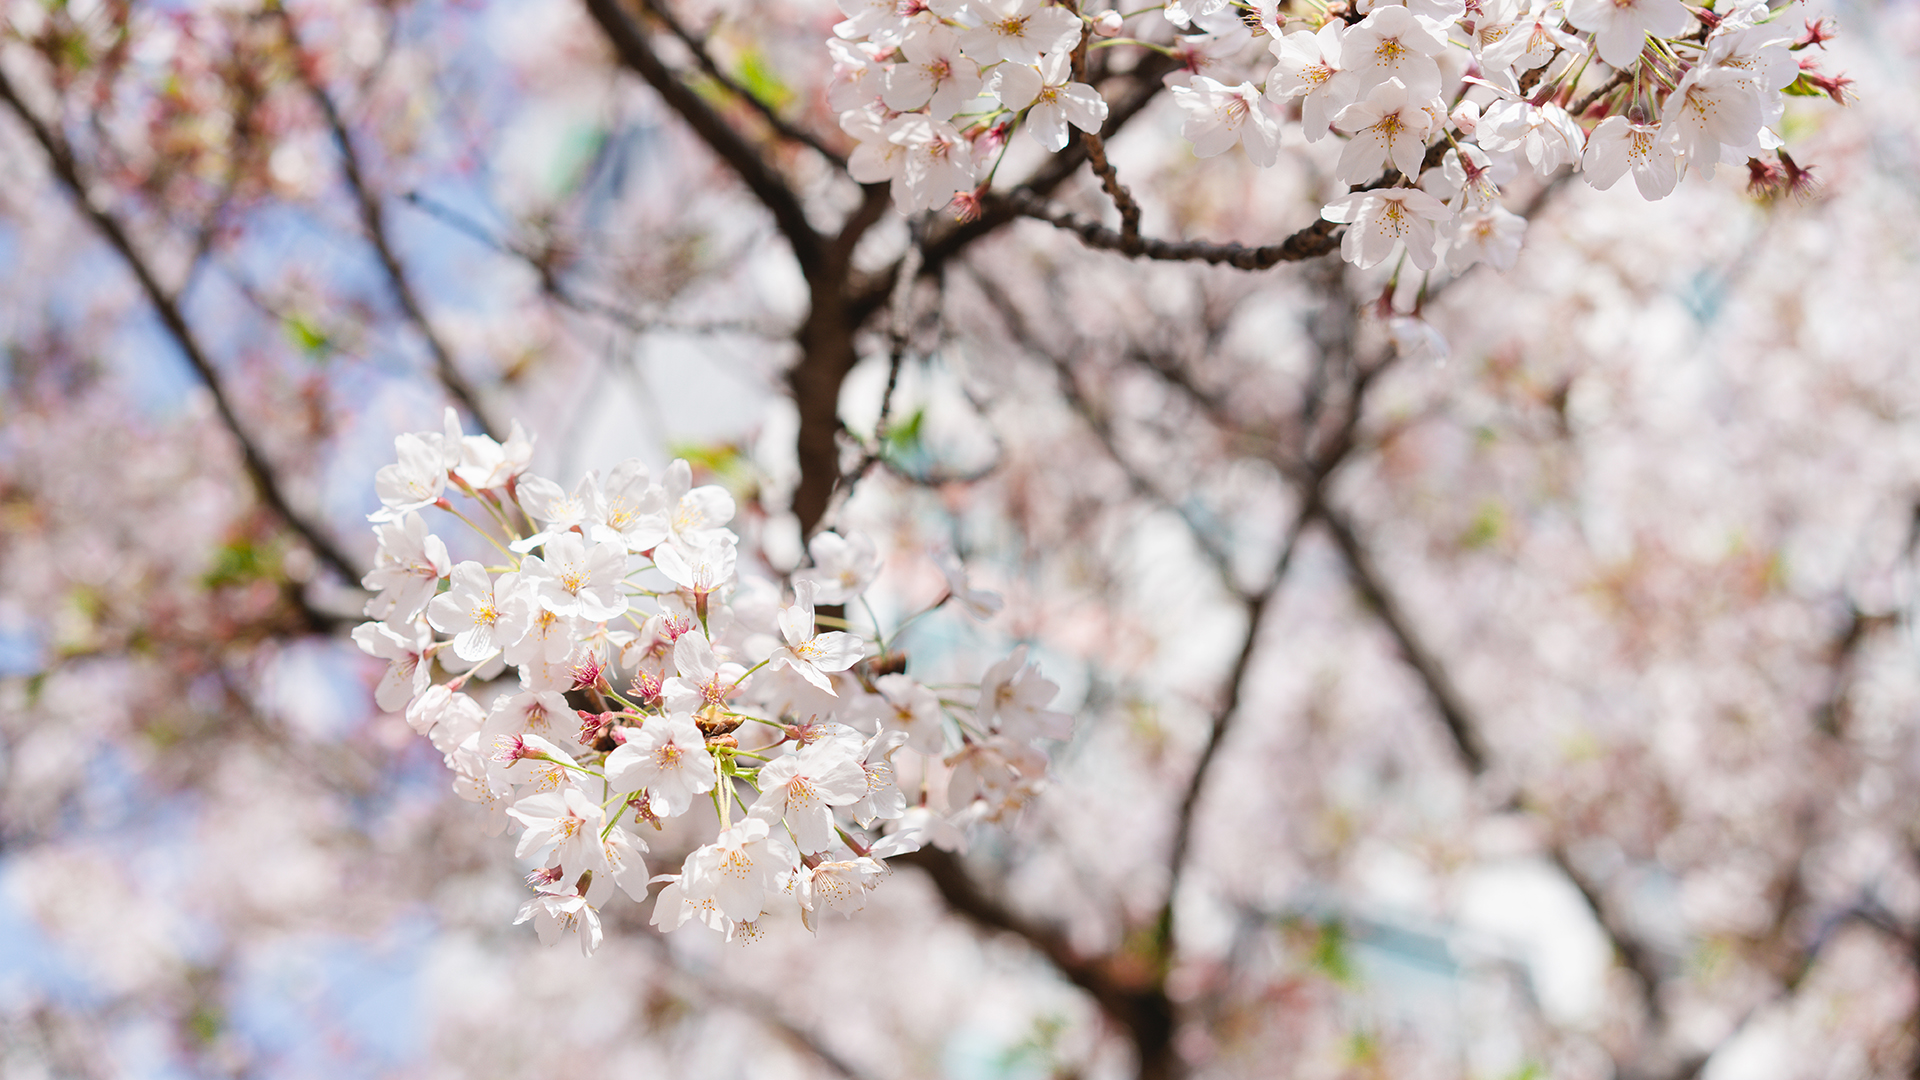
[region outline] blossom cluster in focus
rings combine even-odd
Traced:
[[[876,546],[862,534],[818,533],[808,546],[813,566],[793,573],[789,596],[773,581],[740,577],[734,499],[719,486],[693,486],[689,464],[677,460],[657,480],[635,459],[566,487],[527,471],[533,443],[516,424],[506,443],[463,433],[450,409],[444,431],[403,434],[376,479],[378,562],[362,583],[376,592],[353,638],[365,652],[390,663],[375,696],[442,752],[459,796],[482,807],[487,833],[517,832],[516,856],[536,863],[521,916],[549,943],[570,932],[590,954],[602,938],[599,909],[619,891],[639,902],[659,883],[652,922],[667,930],[695,920],[731,937],[753,938],[764,912],[795,906],[809,927],[822,911],[855,912],[887,871],[885,859],[930,843],[957,847],[965,825],[1016,810],[1043,782],[1048,760],[1036,743],[1068,736],[1072,717],[1048,708],[1058,689],[1018,649],[973,685],[929,687],[907,673],[906,655],[844,629],[823,628],[819,606],[858,603],[882,569]],[[709,806],[717,831],[672,874],[650,875],[643,829]],[[496,557],[456,562],[422,515],[436,513],[485,537]],[[949,588],[940,600],[987,619],[1002,605],[997,595],[970,587],[959,565],[943,561]],[[895,781],[900,753],[941,761],[909,791]],[[518,689],[489,691],[511,669]]]
[[[1763,0],[1724,0],[1706,8],[1670,0],[1359,0],[1349,3],[1180,0],[1126,15],[1113,10],[1084,14],[1037,0],[839,0],[846,17],[828,44],[837,64],[828,100],[859,145],[848,162],[856,180],[889,183],[901,211],[978,207],[1017,125],[1049,152],[1066,148],[1072,128],[1097,135],[1110,106],[1084,72],[1091,49],[1159,51],[1179,63],[1164,79],[1185,116],[1182,133],[1203,159],[1240,146],[1256,166],[1276,164],[1285,125],[1295,122],[1309,144],[1336,132],[1345,141],[1333,173],[1349,192],[1324,205],[1323,218],[1345,225],[1343,258],[1367,269],[1399,253],[1423,272],[1443,263],[1454,274],[1482,260],[1504,271],[1517,258],[1526,222],[1502,203],[1503,188],[1523,173],[1546,179],[1565,165],[1604,190],[1630,173],[1643,197],[1663,199],[1689,171],[1711,177],[1719,163],[1748,165],[1755,188],[1769,194],[1806,191],[1812,174],[1784,152],[1779,129],[1786,94],[1848,96],[1849,80],[1822,73],[1803,51],[1832,37],[1822,20],[1794,26],[1794,4],[1774,10]],[[1151,40],[1162,19],[1174,28],[1173,42]]]

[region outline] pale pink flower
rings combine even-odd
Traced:
[[[626,742],[611,752],[605,762],[606,778],[611,790],[622,793],[646,790],[650,810],[658,817],[674,817],[689,810],[694,796],[711,791],[718,782],[717,766],[692,718],[683,712],[648,719],[636,734],[630,732]]]
[[[866,534],[855,532],[844,538],[828,530],[815,535],[807,544],[813,568],[796,571],[794,579],[812,581],[816,584],[815,599],[817,603],[846,604],[863,594],[879,574],[881,566],[873,541]]]
[[[595,475],[590,473],[577,482],[572,492],[568,492],[551,480],[532,474],[522,477],[516,488],[519,503],[528,516],[543,526],[538,532],[509,544],[511,550],[523,554],[585,525],[595,497]]]
[[[884,727],[903,732],[914,750],[927,754],[938,754],[945,746],[944,715],[937,694],[903,672],[880,676],[874,685],[883,703],[879,719]]]
[[[991,590],[975,589],[971,585],[964,565],[949,552],[935,552],[935,562],[946,580],[949,593],[943,602],[955,602],[972,618],[983,621],[996,615],[1004,606],[1004,600],[1000,594]]]
[[[1318,32],[1300,31],[1282,36],[1277,34],[1270,37],[1269,48],[1279,61],[1267,79],[1266,95],[1276,103],[1300,97],[1303,133],[1309,142],[1317,141],[1329,132],[1333,116],[1352,101],[1351,87],[1355,80],[1342,75],[1340,67],[1341,35],[1346,24],[1337,19],[1328,21]]]
[[[864,908],[867,893],[873,890],[887,873],[887,869],[871,858],[859,857],[848,860],[822,862],[813,867],[801,866],[795,875],[795,885],[802,912],[803,926],[818,932],[814,919],[818,913],[832,911],[848,917]]]
[[[727,700],[746,670],[740,663],[720,662],[705,634],[694,630],[679,635],[672,646],[676,675],[664,680],[661,687],[662,700],[670,712],[689,713],[725,708]]]
[[[1181,134],[1193,144],[1196,155],[1203,158],[1215,156],[1226,151],[1237,143],[1243,144],[1249,160],[1262,167],[1272,166],[1278,159],[1279,126],[1259,91],[1249,81],[1230,87],[1206,76],[1194,75],[1189,86],[1171,88],[1175,101],[1187,114]]]
[[[1072,716],[1046,708],[1058,693],[1058,686],[1042,676],[1037,665],[1027,664],[1027,646],[1021,644],[1010,656],[989,668],[981,679],[979,701],[975,711],[976,719],[981,726],[1005,733],[1016,739],[1067,739],[1071,734]]]
[[[664,488],[650,483],[648,469],[637,459],[629,459],[614,468],[603,483],[590,489],[585,523],[590,524],[588,535],[593,541],[621,543],[629,552],[641,553],[653,549],[669,536],[668,496]]]
[[[449,591],[433,598],[427,609],[428,622],[438,631],[455,635],[452,648],[456,656],[473,663],[485,659],[524,636],[531,625],[533,604],[517,572],[504,573],[496,582],[478,562],[464,561],[452,568]]]
[[[432,505],[440,499],[447,481],[447,467],[443,457],[440,437],[407,432],[394,438],[397,462],[383,467],[375,475],[375,490],[384,508],[368,516],[369,521],[378,523],[391,520],[406,512]]]
[[[1521,248],[1526,226],[1525,219],[1506,210],[1496,202],[1462,212],[1458,217],[1454,233],[1445,257],[1447,270],[1457,275],[1476,262],[1482,261],[1503,272],[1512,268]]]
[[[376,703],[387,712],[398,711],[429,686],[431,679],[431,663],[429,659],[433,643],[432,634],[424,623],[407,623],[398,631],[381,622],[369,622],[356,627],[351,634],[353,641],[367,654],[390,662],[376,690]]]
[[[1019,64],[1037,65],[1044,54],[1071,49],[1081,36],[1080,19],[1066,9],[1036,0],[974,0],[970,7],[981,21],[979,26],[963,31],[960,46],[982,65],[1001,60]]]
[[[834,841],[833,808],[853,804],[866,796],[869,782],[859,762],[835,739],[812,744],[797,753],[771,761],[759,770],[757,780],[762,792],[751,808],[753,815],[774,823],[784,820],[803,854],[826,850]]]
[[[1409,258],[1423,271],[1435,265],[1437,237],[1433,223],[1453,216],[1444,203],[1418,188],[1397,188],[1353,193],[1326,205],[1321,213],[1325,220],[1350,223],[1342,242],[1342,258],[1365,270],[1385,260],[1397,244],[1404,244]]]
[[[1661,127],[1689,167],[1698,169],[1701,174],[1711,179],[1723,145],[1742,146],[1753,140],[1764,121],[1760,87],[1744,70],[1701,65],[1689,72],[1666,100]]]
[[[1353,91],[1360,95],[1389,80],[1399,79],[1412,97],[1425,102],[1440,92],[1440,70],[1435,58],[1447,48],[1447,37],[1436,23],[1420,17],[1401,5],[1382,6],[1343,34],[1340,47],[1340,64],[1354,82]]]
[[[1348,106],[1333,120],[1337,127],[1353,133],[1336,166],[1336,177],[1349,184],[1368,180],[1389,163],[1407,177],[1418,179],[1428,136],[1436,124],[1430,96],[1424,99],[1414,95],[1396,78],[1374,87],[1366,99]]]
[[[1616,68],[1624,68],[1638,62],[1648,36],[1659,38],[1673,38],[1684,32],[1693,20],[1680,0],[1566,0],[1566,21],[1577,28],[1593,33],[1595,46],[1602,60]]]
[[[846,670],[864,656],[864,643],[854,635],[837,631],[815,633],[814,586],[813,581],[801,580],[794,583],[795,603],[780,610],[778,622],[787,646],[775,650],[769,661],[774,669],[789,667],[819,689],[835,694],[827,674]]]
[[[556,791],[538,792],[517,800],[507,813],[525,827],[515,852],[515,858],[545,860],[549,856],[572,877],[584,871],[606,869],[599,833],[606,824],[605,812],[576,785],[568,785]]]
[[[522,576],[533,587],[538,604],[557,615],[580,617],[592,623],[617,617],[628,609],[628,599],[620,590],[626,567],[626,549],[618,543],[598,543],[590,549],[578,534],[568,533],[553,538],[544,546],[545,558],[529,557],[522,564]]]
[[[1523,157],[1538,175],[1545,176],[1564,164],[1578,164],[1584,145],[1583,132],[1564,109],[1553,104],[1536,105],[1523,99],[1504,99],[1489,106],[1477,127],[1476,138],[1482,148],[1499,153],[1515,153]]]
[[[959,38],[951,28],[935,23],[916,23],[909,30],[900,47],[906,59],[892,65],[886,74],[882,98],[889,109],[905,112],[925,107],[933,119],[946,120],[952,118],[963,106],[981,93],[983,81],[978,64],[961,52]]]
[[[778,895],[780,879],[800,863],[798,854],[784,838],[773,834],[766,820],[750,816],[720,833],[715,842],[695,850],[686,859],[678,882],[683,899],[697,906],[710,900],[715,911],[736,923],[756,919],[772,896]]]
[[[451,570],[450,556],[443,540],[429,532],[426,523],[416,512],[408,511],[396,520],[379,524],[374,529],[378,542],[375,567],[362,578],[361,585],[379,592],[366,606],[365,614],[396,624],[410,623],[418,618],[434,595],[439,583]]]
[[[1660,128],[1632,123],[1627,117],[1616,115],[1603,120],[1589,135],[1583,159],[1586,182],[1598,189],[1607,190],[1629,170],[1633,173],[1636,185],[1644,198],[1656,200],[1671,194],[1677,184],[1679,163],[1671,142],[1663,137]]]
[[[542,943],[550,947],[564,934],[572,933],[578,936],[583,955],[590,957],[603,941],[603,932],[597,909],[576,892],[572,884],[567,884],[562,891],[542,891],[524,903],[514,921],[515,926],[531,920]]]
[[[1091,133],[1098,133],[1107,118],[1108,105],[1090,85],[1071,81],[1071,54],[1062,50],[1043,57],[1038,68],[1012,63],[1004,64],[996,71],[995,92],[1005,106],[1016,112],[1026,108],[1026,129],[1036,142],[1051,153],[1065,149],[1069,138],[1068,124]]]

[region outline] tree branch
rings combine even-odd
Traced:
[[[1457,753],[1472,775],[1479,777],[1486,772],[1490,764],[1480,733],[1464,700],[1441,661],[1425,646],[1396,597],[1388,590],[1374,560],[1343,512],[1323,502],[1318,516],[1339,549],[1359,592],[1399,645],[1403,657],[1421,681],[1447,729]]]
[[[846,166],[845,156],[828,146],[815,135],[782,118],[771,106],[721,69],[711,55],[705,37],[692,32],[672,14],[660,0],[638,0],[644,10],[655,18],[690,51],[701,70],[712,80],[758,113],[775,133],[788,140],[808,147],[843,171]]]
[[[957,857],[934,847],[894,857],[892,863],[914,866],[926,874],[950,910],[984,930],[1011,934],[1025,941],[1069,981],[1087,993],[1108,1017],[1123,1029],[1136,1046],[1139,1080],[1170,1080],[1184,1071],[1172,1043],[1175,1025],[1174,1008],[1155,972],[1145,977],[1128,977],[1130,969],[1104,958],[1084,958],[1074,951],[1059,930],[1029,921],[980,889]]]
[[[1098,133],[1084,132],[1082,137],[1091,169],[1100,180],[1121,218],[1121,227],[1118,237],[1123,247],[1139,240],[1141,209],[1131,192],[1120,180],[1116,170],[1107,157],[1104,139]]]
[[[29,109],[2,69],[0,72],[0,98],[28,129],[47,155],[52,171],[80,210],[121,258],[138,283],[168,333],[209,392],[219,418],[240,447],[243,465],[259,497],[311,547],[317,557],[348,583],[357,585],[363,573],[323,529],[296,512],[286,497],[268,461],[241,424],[209,358],[184,316],[176,298],[163,288],[144,256],[139,252],[121,221],[92,199],[67,142]]]
[[[1117,232],[1093,220],[1051,205],[1027,189],[1014,189],[1005,197],[1019,214],[1047,222],[1078,236],[1089,247],[1162,261],[1199,261],[1247,270],[1265,270],[1281,263],[1303,261],[1337,250],[1341,238],[1336,233],[1341,225],[1321,219],[1293,234],[1279,244],[1250,248],[1240,244],[1199,241],[1177,242],[1145,237],[1123,230]]]
[[[822,263],[822,237],[813,229],[797,194],[754,146],[704,99],[679,78],[655,52],[647,36],[624,11],[617,0],[583,0],[589,12],[604,31],[622,62],[648,83],[710,149],[726,163],[773,216],[777,228],[787,240],[803,270],[811,278]]]
[[[341,157],[343,175],[354,198],[362,226],[386,276],[395,301],[428,346],[438,380],[486,434],[498,440],[506,436],[481,407],[475,391],[458,368],[447,345],[431,323],[390,242],[382,201],[367,182],[360,157],[341,113],[309,61],[291,14],[282,6],[274,5],[295,58],[297,75],[322,113]]]
[[[786,339],[790,331],[755,325],[743,320],[719,320],[699,322],[685,322],[664,318],[648,318],[606,301],[581,294],[561,279],[548,259],[494,235],[480,223],[448,206],[416,191],[400,196],[404,202],[439,222],[501,254],[523,262],[539,277],[542,292],[564,307],[584,315],[605,319],[632,333],[667,332],[690,334],[734,334],[771,339]]]

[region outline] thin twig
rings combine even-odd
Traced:
[[[136,247],[121,220],[91,198],[74,157],[65,141],[27,107],[2,69],[0,72],[0,98],[29,130],[46,154],[53,172],[83,214],[104,237],[136,279],[168,333],[209,392],[219,418],[240,447],[244,467],[259,497],[311,547],[317,557],[348,583],[357,585],[363,573],[321,528],[294,510],[265,456],[245,430],[219,380],[213,365],[175,298],[160,283],[144,255]]]
[[[1095,132],[1082,132],[1090,166],[1101,181],[1103,188],[1113,202],[1121,218],[1121,228],[1118,235],[1122,250],[1130,254],[1139,253],[1131,249],[1139,246],[1141,209],[1129,190],[1119,179],[1117,171],[1108,158],[1103,138]]]
[[[548,261],[536,253],[497,237],[483,225],[455,209],[416,190],[400,196],[404,203],[497,252],[524,262],[539,276],[542,291],[562,306],[582,314],[604,319],[636,334],[660,332],[705,335],[737,334],[774,340],[787,338],[791,332],[757,325],[744,320],[719,320],[692,322],[638,315],[615,304],[578,293],[555,273]]]
[[[703,72],[716,83],[755,110],[767,123],[771,129],[784,138],[812,149],[838,168],[846,169],[845,156],[827,145],[816,136],[782,117],[767,103],[719,67],[708,48],[706,37],[692,32],[672,14],[660,0],[639,0],[643,9],[666,27],[670,33],[686,46]]]
[[[1031,355],[1045,360],[1054,368],[1061,394],[1092,431],[1110,459],[1121,469],[1134,492],[1173,512],[1186,526],[1200,551],[1214,567],[1226,587],[1244,600],[1244,592],[1235,584],[1231,559],[1213,538],[1212,531],[1193,518],[1192,511],[1163,490],[1132,463],[1120,449],[1109,419],[1098,410],[1081,388],[1077,374],[1059,350],[1049,349],[1040,341],[1013,300],[989,277],[967,264],[968,275],[997,312],[1010,335]]]
[[[651,86],[662,99],[740,179],[773,216],[776,226],[788,242],[804,273],[811,275],[820,268],[823,255],[823,240],[810,223],[797,193],[756,148],[657,55],[647,35],[620,6],[619,0],[584,0],[585,6],[610,40],[622,62]]]
[[[1321,219],[1276,244],[1259,247],[1202,241],[1177,242],[1116,232],[1101,223],[1050,204],[1027,189],[1015,189],[1004,196],[1019,214],[1041,220],[1078,236],[1089,247],[1160,261],[1197,261],[1249,270],[1267,269],[1282,263],[1302,261],[1327,254],[1339,248],[1338,224]]]
[[[1483,775],[1491,764],[1477,723],[1445,666],[1423,641],[1395,595],[1389,590],[1372,556],[1344,513],[1323,501],[1319,517],[1341,553],[1357,589],[1397,643],[1405,661],[1414,670],[1436,708],[1463,763],[1476,778]]]
[[[381,265],[396,303],[427,345],[439,381],[485,433],[497,440],[505,435],[480,406],[476,392],[456,364],[451,351],[427,315],[392,246],[381,199],[368,183],[362,162],[340,110],[306,55],[292,16],[283,6],[275,5],[270,9],[277,13],[295,55],[295,69],[326,122],[341,159],[343,175],[354,198],[364,232]]]

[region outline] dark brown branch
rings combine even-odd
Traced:
[[[1627,82],[1633,68],[1617,70],[1607,81],[1569,108],[1570,115],[1576,119],[1586,112],[1595,102],[1608,93]]]
[[[811,531],[826,513],[841,477],[838,404],[842,383],[858,359],[852,336],[889,302],[902,269],[900,261],[881,273],[855,277],[852,272],[852,250],[859,237],[886,212],[889,203],[887,185],[868,185],[864,201],[814,263],[801,262],[811,290],[812,308],[796,336],[802,354],[787,376],[800,418],[796,445],[801,473],[791,505],[804,530]],[[940,275],[949,261],[973,243],[1019,217],[1006,198],[989,195],[978,218],[964,222],[939,222],[928,229],[920,248],[922,276]],[[1118,80],[1128,86],[1127,93],[1109,93],[1112,103],[1104,133],[1109,137],[1143,108],[1161,88],[1160,79],[1172,62],[1154,54]],[[1044,197],[1067,180],[1085,160],[1085,148],[1076,142],[1044,162],[1022,186]],[[611,0],[588,0],[599,6]]]
[[[758,113],[773,131],[785,139],[808,147],[842,170],[847,166],[845,156],[827,145],[816,136],[780,116],[772,107],[719,67],[711,54],[704,37],[694,33],[676,18],[660,0],[639,0],[643,10],[656,19],[690,51],[699,67],[710,79]]]
[[[930,231],[924,249],[923,274],[939,272],[947,262],[964,252],[969,246],[1021,216],[1006,196],[989,192],[978,218],[968,221],[947,223],[941,228]],[[1101,94],[1110,101],[1109,115],[1100,135],[1110,140],[1164,89],[1160,78],[1176,65],[1170,58],[1151,53],[1142,59],[1139,66],[1115,79],[1125,85],[1124,91],[1104,87]],[[1084,144],[1070,143],[1064,150],[1047,158],[1018,188],[1044,199],[1074,174],[1086,159]],[[862,321],[886,301],[898,264],[862,283],[848,305],[855,318]]]
[[[718,979],[689,970],[674,953],[670,944],[658,931],[648,928],[638,935],[653,947],[661,962],[682,980],[687,989],[711,1006],[734,1009],[766,1026],[800,1050],[847,1080],[871,1080],[866,1073],[824,1042],[813,1032],[787,1017],[775,1002],[748,988],[722,982]]]
[[[1342,511],[1323,502],[1319,516],[1341,553],[1359,592],[1394,638],[1404,658],[1423,684],[1440,716],[1463,763],[1476,778],[1485,773],[1490,764],[1484,744],[1467,705],[1446,668],[1420,638],[1397,598],[1389,591],[1371,555]]]
[[[295,58],[295,69],[326,122],[341,159],[342,170],[366,236],[381,265],[396,303],[423,339],[431,356],[437,379],[486,434],[498,440],[506,436],[481,407],[476,392],[459,369],[448,346],[430,321],[392,246],[381,199],[368,182],[350,132],[336,104],[307,59],[291,14],[277,5],[271,9],[278,13]]]
[[[1122,246],[1139,241],[1141,209],[1128,188],[1120,181],[1116,170],[1107,156],[1104,139],[1096,133],[1086,131],[1082,137],[1091,169],[1100,180],[1103,188],[1113,202],[1121,218],[1121,228],[1118,234]]]
[[[1138,964],[1115,963],[1115,958],[1087,958],[1074,951],[1060,930],[1036,923],[1009,909],[980,888],[957,857],[940,849],[927,848],[894,858],[893,863],[916,867],[926,874],[950,910],[985,930],[1010,934],[1025,941],[1069,981],[1083,990],[1133,1041],[1138,1058],[1139,1080],[1169,1080],[1184,1072],[1173,1046],[1175,1012],[1156,972],[1134,971]]]
[[[119,219],[92,200],[67,142],[29,109],[5,74],[0,69],[0,98],[28,129],[47,155],[52,171],[80,210],[121,258],[134,277],[168,333],[209,392],[218,415],[241,449],[243,466],[259,497],[311,547],[317,557],[347,582],[357,585],[363,573],[338,545],[317,525],[296,512],[286,497],[270,464],[241,424],[209,358],[175,298],[163,286]]]
[[[822,266],[822,239],[809,222],[798,195],[757,149],[656,54],[647,35],[615,0],[583,0],[589,12],[606,34],[622,62],[652,87],[662,99],[741,180],[771,214],[778,229],[787,240],[804,272],[811,278]]]
[[[1113,230],[1095,221],[1051,205],[1026,189],[1016,189],[1007,195],[1008,202],[1022,215],[1045,221],[1076,235],[1090,247],[1161,261],[1198,261],[1250,270],[1267,269],[1282,263],[1302,261],[1324,255],[1339,248],[1339,224],[1319,219],[1278,244],[1251,248],[1240,244],[1199,241],[1174,242]]]

